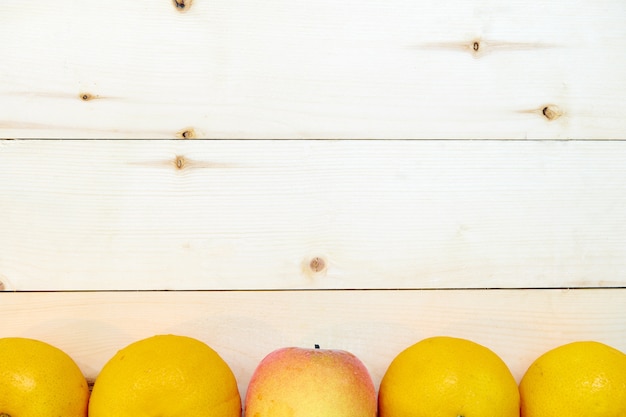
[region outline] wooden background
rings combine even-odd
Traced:
[[[271,0],[260,2],[245,0],[186,0],[187,8],[175,8],[173,0],[91,0],[54,2],[29,0],[5,3],[0,14],[0,99],[2,136],[25,138],[173,138],[179,136],[213,138],[314,138],[387,138],[460,139],[512,138],[575,139],[622,138],[626,127],[626,85],[624,51],[626,44],[626,11],[622,0],[539,1],[443,0],[435,2],[400,0]]]
[[[243,396],[254,367],[270,350],[291,345],[349,349],[365,362],[377,384],[398,351],[425,337],[443,334],[468,338],[492,348],[508,363],[517,380],[538,354],[572,340],[594,339],[626,351],[626,64],[626,5],[620,0],[562,2],[416,1],[184,1],[184,8],[170,0],[52,2],[31,0],[4,4],[0,16],[0,307],[0,336],[32,336],[57,345],[71,355],[91,381],[116,350],[137,339],[159,333],[178,333],[197,337],[214,347],[234,369]]]

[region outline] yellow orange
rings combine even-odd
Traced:
[[[0,415],[4,417],[48,417],[52,416],[73,417],[85,417],[87,413],[87,408],[89,393],[87,382],[81,371],[73,359],[60,349],[42,341],[27,338],[12,337],[0,339]]]
[[[213,349],[203,342],[190,337],[175,335],[157,335],[133,343],[120,350],[106,363],[96,379],[92,392],[89,408],[89,417],[147,417],[156,416],[179,417],[241,417],[241,401],[235,377],[229,366]]]
[[[512,417],[519,417],[519,394],[517,384],[507,365],[491,350],[474,342],[465,339],[441,336],[423,340],[407,348],[394,358],[382,379],[379,391],[379,417],[483,417],[487,416]]]
[[[532,363],[520,382],[521,406],[521,416],[526,417],[553,417],[574,416],[597,417],[626,417],[626,354],[605,344],[593,341],[578,341],[559,346],[543,354]]]

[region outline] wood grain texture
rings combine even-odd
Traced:
[[[5,290],[236,289],[612,287],[626,286],[626,145],[617,141],[171,141],[0,141],[0,278]]]
[[[626,313],[626,289],[582,289],[578,290],[455,290],[433,291],[282,291],[178,292],[0,293],[0,337],[14,336],[33,337],[56,345],[72,356],[90,380],[95,378],[103,365],[115,352],[131,342],[156,334],[173,333],[195,337],[211,345],[230,365],[236,376],[243,396],[254,368],[265,355],[278,347],[293,346],[346,349],[357,355],[368,367],[377,387],[389,363],[401,350],[426,337],[444,335],[469,338],[488,347],[501,356],[518,381],[532,361],[542,353],[561,344],[577,340],[598,340],[626,352],[626,323],[623,319]]]
[[[5,3],[0,19],[0,138],[173,138],[190,128],[198,138],[437,138],[456,139],[493,138],[608,139],[623,138],[626,131],[626,58],[626,5],[622,0],[566,1],[513,0],[502,4],[488,0],[421,2],[406,0],[290,1],[196,0],[185,7],[171,0],[50,2],[46,0]]]

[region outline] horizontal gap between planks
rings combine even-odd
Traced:
[[[0,138],[0,140],[7,141],[22,141],[26,142],[47,141],[113,141],[117,142],[146,141],[173,142],[213,142],[224,141],[233,142],[240,141],[247,142],[251,141],[262,142],[276,141],[291,142],[314,141],[327,141],[331,142],[338,141],[354,142],[358,141],[369,142],[394,142],[421,141],[425,142],[429,141],[446,142],[626,142],[626,136],[622,138],[578,139],[580,138],[548,139],[525,139],[519,138],[503,139],[469,139],[421,138],[387,138],[383,139],[375,138],[295,138],[286,139],[278,138],[273,139],[261,138],[209,138],[187,139],[165,138],[134,138],[130,139],[108,138],[64,138],[60,137],[56,138]]]
[[[462,287],[440,288],[422,288],[418,287],[404,288],[330,288],[326,289],[304,288],[289,289],[285,288],[267,289],[178,289],[174,290],[162,289],[122,289],[118,290],[112,289],[101,290],[97,289],[91,290],[11,290],[0,291],[0,293],[127,293],[170,292],[196,292],[217,293],[221,292],[225,293],[236,292],[243,293],[266,292],[377,292],[402,292],[415,291],[432,292],[455,291],[516,291],[529,290],[533,291],[594,290],[626,290],[626,286],[596,286],[586,287],[575,287],[476,287],[466,288]]]

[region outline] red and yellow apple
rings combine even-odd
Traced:
[[[377,412],[377,400],[375,388],[371,377],[365,365],[353,354],[343,350],[321,349],[313,349],[291,347],[278,349],[270,353],[259,363],[250,380],[245,400],[245,417],[375,417]]]

